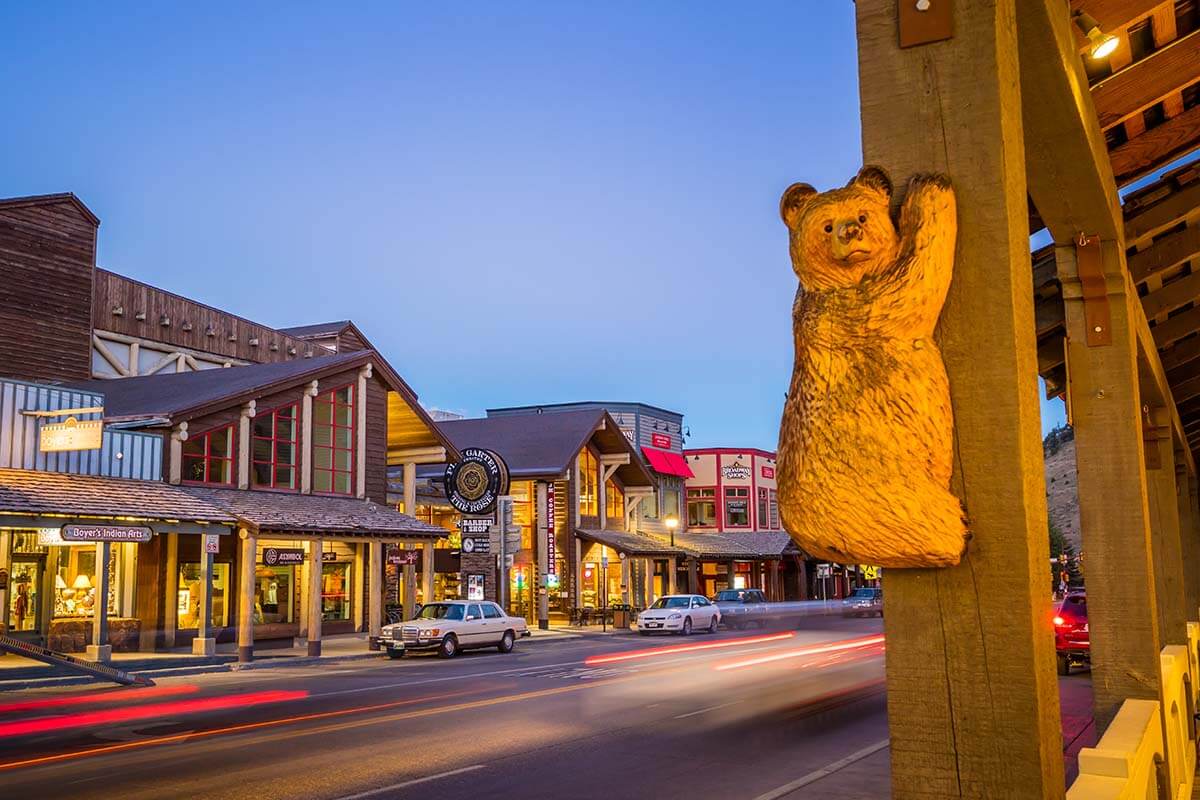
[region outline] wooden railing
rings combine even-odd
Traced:
[[[1188,645],[1164,646],[1160,658],[1162,694],[1159,701],[1132,699],[1125,701],[1095,748],[1083,748],[1079,754],[1079,775],[1068,791],[1066,800],[1184,800],[1191,798],[1196,769],[1197,739],[1195,716],[1200,694],[1200,623],[1190,622],[1188,626]]]

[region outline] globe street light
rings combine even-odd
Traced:
[[[679,519],[674,515],[670,515],[665,518],[664,522],[670,533],[670,544],[673,549],[675,547],[675,543],[674,539],[675,531],[679,524]]]

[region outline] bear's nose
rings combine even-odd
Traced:
[[[848,221],[838,224],[837,234],[841,243],[846,244],[853,240],[861,240],[863,237],[863,230],[861,225],[856,221]]]

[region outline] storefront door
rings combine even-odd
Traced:
[[[44,599],[42,590],[45,568],[45,557],[14,554],[10,569],[9,616],[10,633],[18,638],[36,640],[41,639]]]

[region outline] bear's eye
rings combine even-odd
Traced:
[[[827,222],[824,226],[824,230],[826,233],[830,233],[834,230],[833,229],[832,223]]]
[[[867,220],[867,216],[864,212],[864,214],[860,214],[858,218],[858,222],[861,224],[865,224]]]

